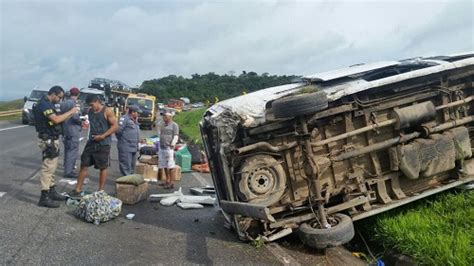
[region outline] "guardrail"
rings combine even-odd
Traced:
[[[18,110],[14,110],[4,111],[0,112],[0,117],[2,117],[14,115],[18,114],[22,112],[22,109],[16,109]]]

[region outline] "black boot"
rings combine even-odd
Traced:
[[[39,202],[38,201],[38,206],[42,207],[53,208],[58,208],[59,206],[60,205],[49,198],[49,191],[45,190],[42,190],[41,192],[41,196]]]
[[[51,200],[60,201],[64,201],[68,198],[67,197],[60,194],[55,190],[55,186],[51,186],[53,187],[50,187],[49,192],[49,197]]]

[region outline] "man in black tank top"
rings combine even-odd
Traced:
[[[95,169],[100,169],[99,188],[98,190],[104,190],[106,180],[108,173],[109,160],[110,156],[111,136],[118,129],[118,125],[114,113],[103,105],[99,96],[100,95],[89,95],[86,99],[86,104],[90,106],[88,113],[90,130],[89,131],[87,143],[81,156],[81,167],[78,178],[76,188],[70,192],[70,196],[76,197],[81,195],[83,183],[88,171],[88,167],[94,165]]]

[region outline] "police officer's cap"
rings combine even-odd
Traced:
[[[135,112],[142,113],[142,111],[138,106],[134,105],[130,105],[128,106],[129,110],[129,111],[133,111]]]

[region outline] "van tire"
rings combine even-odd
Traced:
[[[238,177],[236,180],[239,191],[239,195],[243,201],[264,206],[270,206],[278,202],[285,193],[286,183],[286,173],[282,165],[278,161],[277,159],[269,155],[259,154],[246,158],[240,168]]]
[[[275,118],[290,118],[297,117],[303,115],[311,114],[324,109],[328,107],[328,101],[326,93],[322,91],[318,91],[313,93],[303,94],[275,100],[272,104],[272,110]]]
[[[322,249],[339,246],[347,243],[354,237],[355,233],[353,224],[352,220],[349,216],[342,214],[334,214],[332,217],[338,222],[330,228],[326,229],[314,228],[308,223],[302,223],[299,228],[299,235],[302,242],[309,247],[318,249]]]
[[[28,125],[29,123],[30,122],[26,119],[22,119],[22,124],[24,125]]]

